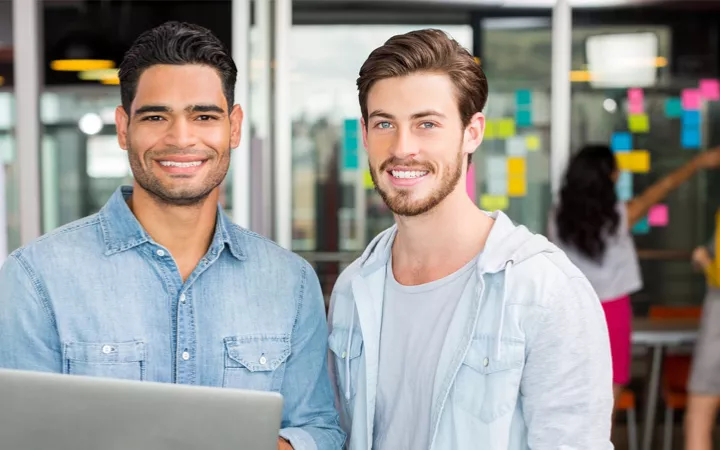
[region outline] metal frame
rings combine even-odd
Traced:
[[[552,17],[552,53],[551,110],[551,143],[550,162],[551,190],[554,197],[559,191],[563,176],[570,157],[571,107],[571,84],[570,80],[572,45],[572,10],[568,0],[557,0]]]
[[[232,162],[232,199],[233,221],[244,228],[250,228],[250,203],[251,195],[250,164],[250,118],[248,113],[250,76],[249,68],[250,54],[249,47],[250,19],[251,9],[250,0],[232,0],[232,14],[231,18],[232,24],[232,55],[238,70],[238,77],[235,92],[235,102],[241,106],[245,114],[242,124],[240,144],[234,151]]]
[[[273,79],[273,134],[274,152],[273,156],[274,178],[274,208],[275,216],[274,239],[281,246],[287,249],[291,249],[292,241],[292,154],[291,141],[292,129],[290,107],[290,94],[289,90],[290,79],[289,43],[292,24],[292,0],[275,0],[273,36],[274,62]]]

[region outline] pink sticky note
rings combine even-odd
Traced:
[[[669,218],[668,209],[667,205],[661,204],[653,206],[649,211],[648,214],[648,221],[650,226],[663,227],[668,225]]]
[[[682,102],[682,108],[686,110],[700,110],[701,95],[701,91],[698,89],[684,89],[681,94]]]
[[[702,97],[706,99],[715,101],[720,100],[720,81],[716,79],[704,79],[700,80],[699,87]]]
[[[640,88],[632,88],[628,90],[628,108],[630,114],[640,114],[644,112],[644,91]]]
[[[469,196],[474,202],[476,199],[476,188],[475,171],[475,167],[472,162],[469,167],[468,171],[466,175],[466,189]]]

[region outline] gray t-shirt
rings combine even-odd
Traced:
[[[396,281],[392,272],[392,261],[388,264],[382,320],[379,367],[373,446],[374,450],[423,449],[428,447],[432,396],[436,370],[442,348],[454,311],[466,285],[473,273],[478,261],[477,257],[456,272],[439,280],[416,286],[403,286]]]
[[[626,206],[624,202],[618,202],[617,209],[620,219],[617,231],[612,235],[607,235],[605,239],[606,245],[605,255],[598,261],[589,258],[573,246],[560,240],[556,230],[555,211],[551,213],[548,230],[548,236],[550,240],[563,250],[574,265],[587,277],[601,301],[609,301],[639,291],[643,286],[638,259],[633,239],[629,227]]]

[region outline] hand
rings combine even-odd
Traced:
[[[706,150],[696,157],[697,162],[699,167],[705,169],[717,168],[720,164],[720,147],[710,149]]]
[[[278,450],[294,450],[291,444],[286,440],[282,438],[278,438]]]
[[[699,270],[703,271],[712,265],[712,260],[707,249],[703,245],[695,249],[692,254],[692,263],[695,268]]]

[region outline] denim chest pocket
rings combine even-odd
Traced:
[[[498,357],[495,338],[474,339],[460,368],[454,385],[455,401],[459,406],[486,423],[492,422],[514,410],[518,399],[524,361],[524,343],[519,341],[502,340]]]
[[[64,343],[64,372],[68,374],[77,375],[103,377],[139,381],[145,380],[146,360],[145,342],[136,340],[125,342],[102,342],[98,343],[68,342]]]
[[[224,360],[223,387],[230,388],[280,392],[285,370],[285,363],[291,353],[291,346],[290,339],[287,335],[271,336],[256,336],[230,337],[224,338],[225,353]]]
[[[361,333],[357,330],[352,331],[352,340],[350,340],[350,332],[345,328],[334,328],[329,337],[328,344],[334,359],[335,371],[335,376],[341,391],[339,394],[347,401],[351,400],[355,396],[359,369],[363,346],[363,339]]]

